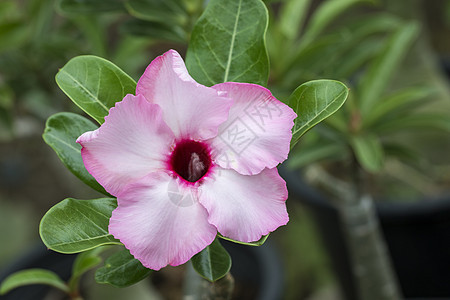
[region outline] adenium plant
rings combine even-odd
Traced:
[[[243,242],[253,242],[289,221],[286,209],[287,190],[285,183],[278,174],[276,166],[287,158],[295,114],[292,109],[274,98],[268,90],[258,85],[228,82],[208,87],[199,84],[190,77],[177,51],[170,50],[152,62],[137,83],[136,96],[129,94],[112,108],[100,128],[85,133],[76,140],[82,145],[81,154],[86,168],[109,193],[117,197],[118,205],[110,218],[108,230],[115,238],[119,239],[144,266],[157,270],[169,264],[176,266],[184,263],[211,243],[219,232],[226,237]]]
[[[153,60],[137,83],[113,63],[95,56],[78,56],[69,61],[57,74],[56,81],[69,98],[89,115],[100,127],[81,115],[62,112],[48,118],[43,137],[71,172],[91,187],[104,194],[105,198],[88,200],[66,199],[52,207],[43,218],[40,225],[40,237],[49,249],[63,253],[84,253],[78,257],[70,282],[65,282],[48,270],[29,270],[14,274],[3,282],[0,292],[5,293],[18,286],[29,283],[49,284],[66,292],[74,299],[79,299],[78,284],[80,276],[100,263],[101,245],[122,245],[126,247],[107,258],[104,266],[97,269],[95,280],[121,287],[137,283],[152,272],[168,265],[178,266],[190,260],[198,273],[210,281],[217,281],[229,272],[232,261],[218,240],[224,239],[252,246],[262,245],[270,232],[289,221],[285,203],[288,195],[284,180],[279,176],[276,166],[287,158],[289,151],[306,131],[338,110],[347,98],[348,90],[342,83],[331,80],[310,81],[299,86],[285,103],[277,100],[265,86],[268,80],[269,65],[265,41],[268,19],[266,8],[261,0],[220,1],[211,0],[194,27],[186,56],[186,65],[176,50],[170,50]]]

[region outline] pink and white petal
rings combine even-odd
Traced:
[[[149,103],[143,96],[127,95],[123,100],[110,109],[109,113],[101,127],[94,131],[84,133],[76,141],[82,145],[81,153],[86,169],[111,195],[116,195],[129,183],[159,169],[164,168],[170,152],[170,148],[174,140],[174,136],[171,130],[163,121],[161,108],[157,105]]]
[[[207,222],[208,215],[206,209],[198,203],[195,189],[183,184],[178,180],[165,173],[160,173],[153,173],[126,187],[118,196],[118,207],[113,211],[109,226],[109,232],[129,249],[131,254],[145,266],[154,270],[158,270],[168,265],[176,266],[185,263],[194,255],[213,242],[218,230]]]
[[[149,102],[157,104],[162,108],[164,116],[164,120],[173,131],[178,139],[186,139],[203,140],[211,138],[217,135],[219,125],[223,123],[228,117],[228,113],[233,101],[226,97],[225,93],[199,84],[192,79],[188,72],[182,59],[178,53],[173,50],[169,51],[153,60],[137,83],[136,93],[144,96]]]
[[[217,167],[214,171],[214,175],[205,179],[203,183],[199,188],[199,202],[207,209],[209,216],[208,221],[215,226],[220,233],[227,237],[244,242],[250,242],[259,240],[263,236],[273,231],[280,226],[287,224],[289,219],[285,204],[288,194],[285,182],[279,175],[276,168],[270,169],[265,169],[257,175],[242,175],[233,170]]]
[[[273,168],[286,159],[289,153],[292,134],[293,120],[297,117],[292,109],[272,96],[270,91],[261,86],[253,84],[228,82],[212,86],[219,91],[226,92],[229,97],[233,99],[234,103],[230,111],[228,120],[219,127],[219,135],[212,142],[212,148],[215,149],[214,159],[217,164],[224,168],[231,168],[244,175],[250,175],[257,174],[265,168]]]

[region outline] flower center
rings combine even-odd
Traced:
[[[211,164],[211,160],[208,148],[205,144],[198,142],[190,140],[185,140],[180,142],[176,145],[174,150],[170,158],[170,163],[172,170],[176,172],[180,176],[184,179],[190,182],[195,182],[202,178],[207,172]]]

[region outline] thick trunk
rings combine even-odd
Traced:
[[[396,276],[393,270],[389,254],[380,230],[378,219],[372,199],[367,196],[363,196],[354,201],[340,202],[339,208],[342,221],[343,232],[346,236],[346,240],[350,254],[352,269],[360,300],[393,300],[402,299]]]
[[[345,236],[350,258],[354,278],[359,300],[393,300],[402,299],[402,295],[398,283],[396,275],[393,269],[390,257],[380,228],[377,213],[372,198],[364,193],[364,180],[360,169],[355,162],[352,182],[344,182],[330,175],[319,168],[312,168],[310,176],[331,194],[335,196],[330,198],[334,206],[338,208],[340,214],[342,230]]]

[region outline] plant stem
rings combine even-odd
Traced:
[[[354,277],[357,288],[357,292],[360,300],[393,300],[402,299],[395,274],[392,267],[390,258],[384,240],[380,231],[379,224],[375,209],[374,204],[371,198],[367,196],[362,196],[356,201],[350,202],[345,202],[339,207],[342,223],[342,228],[345,235],[349,251],[352,267]]]
[[[393,300],[402,299],[401,293],[398,283],[384,239],[382,235],[374,203],[370,196],[366,195],[364,177],[355,158],[354,160],[351,183],[341,181],[323,170],[319,168],[310,168],[310,176],[335,197],[328,197],[332,200],[332,204],[338,209],[341,221],[342,231],[345,237],[345,242],[348,248],[351,264],[353,276],[358,296],[357,300]]]
[[[84,300],[82,296],[77,292],[75,293],[73,293],[69,294],[70,300]]]
[[[360,300],[393,300],[402,299],[398,283],[383,236],[382,236],[374,203],[371,197],[365,193],[365,184],[362,171],[355,157],[353,158],[353,195],[346,199],[341,197],[338,207],[342,223],[342,228],[345,235],[349,251],[353,274],[357,288],[357,292]]]

